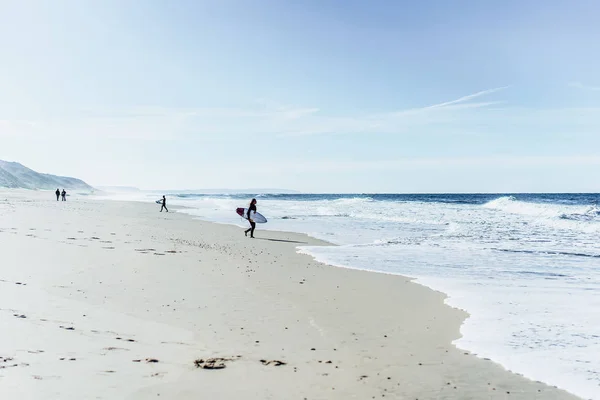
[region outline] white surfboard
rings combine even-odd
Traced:
[[[252,212],[251,215],[252,220],[257,223],[266,223],[267,219],[261,214],[257,212]],[[236,208],[236,213],[240,216],[245,219],[247,219],[248,208]]]

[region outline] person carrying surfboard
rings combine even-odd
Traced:
[[[257,209],[256,205],[257,201],[256,199],[252,199],[248,208],[248,210],[246,216],[251,226],[250,228],[245,231],[245,233],[246,237],[250,231],[251,235],[251,238],[254,238],[254,232],[256,225],[254,221],[251,216],[251,212],[257,212]]]
[[[161,208],[160,212],[164,211],[163,210],[163,208],[167,211],[165,212],[169,212],[166,206],[166,197],[163,195],[161,206]]]

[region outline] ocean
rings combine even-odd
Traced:
[[[258,210],[269,219],[269,223],[257,226],[257,235],[264,229],[302,232],[338,245],[330,247],[300,247],[300,251],[332,265],[414,277],[418,283],[448,294],[448,305],[466,310],[470,315],[461,328],[462,338],[455,342],[456,346],[499,363],[508,369],[530,378],[563,388],[586,399],[600,399],[600,194],[266,194],[256,194]],[[187,206],[186,212],[204,220],[246,226],[246,222],[234,213],[237,207],[246,207],[252,195],[210,195],[169,193],[168,204]],[[144,193],[130,199],[155,201],[157,194]]]

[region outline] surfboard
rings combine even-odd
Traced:
[[[266,223],[267,219],[261,214],[257,212],[254,212],[250,215],[252,216],[252,220],[257,223]],[[236,213],[241,217],[245,219],[247,219],[246,214],[247,216],[248,209],[246,208],[236,208]]]
[[[161,200],[157,200],[156,203],[158,204],[162,204],[162,198]]]

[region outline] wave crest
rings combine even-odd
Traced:
[[[580,220],[591,220],[600,217],[600,209],[595,206],[584,206],[568,205],[552,203],[537,203],[521,201],[513,196],[504,196],[491,201],[482,206],[489,209],[494,209],[514,214],[527,215],[537,217]]]

